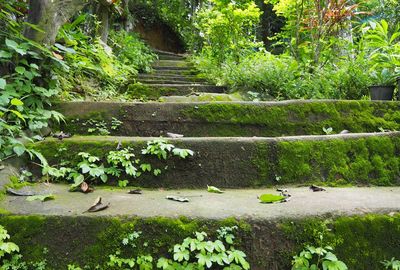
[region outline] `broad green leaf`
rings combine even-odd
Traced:
[[[19,100],[21,99],[13,98],[11,101],[11,105],[17,106],[21,106],[24,105],[23,101]]]
[[[74,49],[66,47],[58,43],[56,43],[53,45],[62,51],[67,52],[73,54],[77,53],[76,52]]]
[[[286,198],[285,197],[281,195],[269,194],[263,194],[259,196],[259,199],[261,203],[272,203],[281,201]]]
[[[16,72],[21,75],[25,73],[24,72],[27,70],[23,67],[19,66],[18,65],[15,69]]]
[[[77,174],[75,178],[74,176],[74,185],[78,185],[77,186],[82,184],[84,181],[84,176],[82,174],[78,174],[78,176]]]
[[[19,252],[19,248],[15,243],[11,242],[2,242],[0,245],[0,250],[8,254],[10,254],[14,252]]]
[[[325,259],[328,260],[332,261],[336,261],[338,260],[336,256],[336,255],[331,252],[329,252],[325,255]]]
[[[17,145],[16,144],[13,148],[14,153],[18,155],[16,156],[20,156],[24,154],[26,150],[25,146],[21,144]]]
[[[8,47],[14,50],[16,50],[18,48],[18,44],[14,41],[9,39],[7,39],[6,38],[5,43],[7,46]]]
[[[5,79],[1,78],[0,79],[0,89],[4,90],[7,84]]]
[[[8,59],[12,57],[12,54],[6,51],[0,50],[0,58],[3,58]]]
[[[219,193],[217,194],[225,193],[223,191],[218,188],[214,186],[208,186],[207,184],[207,191],[211,193]]]
[[[79,165],[79,166],[83,174],[84,174],[89,172],[91,168],[90,168],[89,164],[88,164],[85,162],[84,162]]]

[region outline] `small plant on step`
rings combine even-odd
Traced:
[[[397,259],[393,258],[390,260],[386,260],[381,263],[384,265],[385,269],[392,270],[400,270],[400,260],[395,260]]]
[[[174,156],[178,156],[184,159],[188,156],[193,156],[194,154],[193,150],[187,149],[183,149],[175,147],[174,145],[167,142],[166,140],[162,139],[155,139],[155,140],[147,142],[147,147],[144,149],[142,149],[142,154],[149,155],[154,155],[158,157],[158,159],[167,159],[171,152]]]
[[[123,258],[121,254],[121,250],[118,249],[114,254],[109,255],[109,261],[107,264],[108,267],[111,267],[111,269],[134,269],[149,270],[153,269],[153,257],[150,255],[140,255],[136,257],[127,258]],[[141,233],[140,231],[138,232],[135,231],[126,235],[125,235],[121,242],[123,246],[133,248],[137,248],[137,239],[140,237]]]
[[[74,182],[71,186],[71,190],[77,190],[83,182],[95,182],[100,179],[104,183],[108,182],[109,176],[117,178],[124,176],[130,176],[133,178],[138,178],[144,173],[149,172],[156,176],[160,175],[163,171],[159,168],[155,168],[149,163],[142,163],[140,159],[136,158],[132,148],[127,147],[117,150],[110,151],[103,157],[98,157],[86,152],[80,152],[81,161],[74,165],[70,160],[59,159],[61,164],[49,165],[43,156],[39,155],[41,160],[41,164],[36,164],[42,167],[42,175],[45,176],[46,181],[64,179]],[[183,159],[194,154],[193,150],[178,148],[162,139],[147,142],[147,148],[142,149],[142,155],[154,155],[159,159],[164,160],[172,156],[178,156]],[[126,187],[129,183],[129,179],[125,178],[126,180],[118,181],[119,187]],[[62,148],[54,157],[61,158],[68,149]],[[164,170],[168,170],[168,166],[164,166]]]
[[[31,262],[27,263],[22,260],[22,255],[19,254],[19,247],[15,243],[6,241],[11,238],[7,231],[4,227],[0,225],[0,259],[1,263],[0,268],[3,270],[13,270],[17,269],[24,270],[45,270],[47,265],[46,260],[35,262]],[[44,254],[48,252],[48,250],[44,248],[43,252]]]
[[[335,254],[332,254],[333,248],[329,246],[322,247],[323,238],[323,234],[321,233],[319,234],[321,246],[320,247],[308,246],[302,251],[301,250],[300,254],[293,257],[292,266],[292,270],[344,270],[348,269],[346,265],[343,261],[338,260]]]
[[[107,174],[119,177],[122,172],[130,176],[137,177],[141,174],[135,166],[135,164],[140,164],[140,159],[134,159],[135,155],[132,151],[132,149],[128,147],[123,149],[114,151],[110,151],[107,156],[107,163],[112,166],[106,169]]]
[[[106,136],[110,134],[110,131],[108,130],[107,123],[104,121],[100,121],[92,119],[88,120],[81,125],[85,126],[89,126],[88,130],[86,131],[90,134],[95,135],[101,135]]]
[[[81,152],[77,154],[82,158],[82,161],[79,163],[77,165],[82,174],[86,176],[85,178],[97,179],[100,178],[104,183],[107,182],[108,178],[105,169],[104,165],[100,162],[100,158],[98,157],[85,152]]]
[[[123,123],[123,122],[114,117],[112,117],[111,124],[111,130],[115,130],[114,131],[119,129],[119,128]]]
[[[327,127],[323,127],[323,132],[327,135],[328,135],[332,134],[333,130],[333,129],[334,128],[330,127],[325,128]]]
[[[163,257],[158,260],[157,264],[157,268],[166,270],[181,269],[201,269],[217,267],[221,267],[225,270],[246,269],[244,270],[250,269],[250,266],[246,259],[246,254],[242,251],[234,249],[233,241],[234,237],[232,233],[237,227],[228,228],[227,226],[218,230],[219,237],[214,241],[208,239],[208,235],[204,232],[195,232],[195,238],[189,237],[185,239],[181,244],[176,244],[173,249],[173,259],[168,259]]]

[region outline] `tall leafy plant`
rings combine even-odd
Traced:
[[[346,49],[338,48],[339,46],[348,46],[345,41],[352,43],[352,24],[351,19],[355,16],[364,12],[358,11],[359,5],[347,0],[268,0],[266,1],[274,5],[274,9],[277,13],[285,18],[287,22],[284,31],[278,34],[277,38],[288,46],[290,53],[298,60],[305,62],[309,61],[315,65],[319,65],[324,62],[334,59],[338,52],[352,51]]]
[[[50,51],[44,48],[40,45],[25,38],[21,35],[23,24],[18,18],[24,15],[19,10],[24,8],[21,3],[11,2],[5,3],[1,0],[0,25],[6,25],[6,28],[0,31],[0,161],[14,155],[20,156],[26,152],[32,155],[37,153],[34,151],[26,149],[20,138],[27,140],[35,138],[34,134],[40,135],[40,131],[47,126],[50,120],[61,121],[62,115],[57,112],[48,109],[51,105],[50,100],[58,93],[57,88],[57,82],[51,69],[62,68],[62,62],[52,56]]]
[[[228,57],[233,57],[237,59],[246,52],[251,52],[263,46],[262,44],[256,41],[255,36],[261,13],[259,9],[253,1],[243,1],[244,3],[229,2],[221,0],[210,0],[209,5],[205,6],[197,15],[196,25],[204,42],[203,49],[203,53],[217,61],[217,63],[222,63]]]
[[[363,36],[363,46],[370,64],[370,73],[376,84],[390,85],[394,83],[396,77],[400,76],[400,24],[395,27],[392,31],[389,28],[389,23],[385,20],[381,20],[380,22],[372,21],[367,25],[362,28]]]

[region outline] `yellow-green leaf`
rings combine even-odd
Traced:
[[[14,98],[11,100],[11,104],[15,106],[22,106],[24,104],[23,101],[19,100],[21,99]]]

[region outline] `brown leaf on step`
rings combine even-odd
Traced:
[[[84,193],[88,193],[93,192],[93,189],[89,187],[89,186],[86,182],[82,182],[81,186],[80,187],[82,192]]]
[[[170,200],[184,203],[185,202],[189,202],[189,199],[184,197],[174,196],[167,196],[166,199]]]
[[[313,185],[312,185],[308,188],[314,192],[326,191],[324,188]]]
[[[130,194],[142,194],[142,190],[140,189],[133,189],[135,190],[131,190],[127,193]]]
[[[102,199],[103,198],[99,197],[95,200],[95,203],[85,212],[96,212],[101,211],[107,209],[110,205],[110,203],[106,204],[104,204],[102,203]]]

